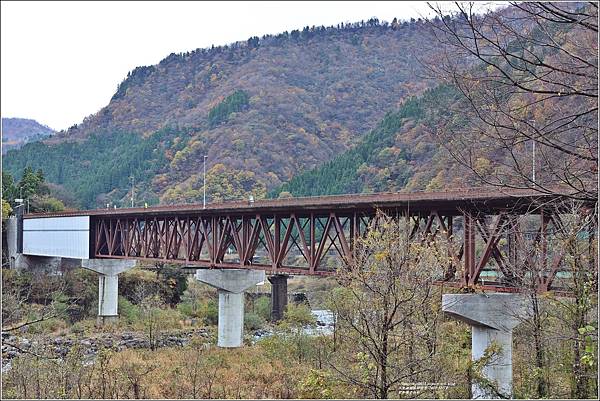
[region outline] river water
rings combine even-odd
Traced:
[[[328,310],[312,310],[311,312],[315,318],[317,323],[315,327],[305,327],[304,332],[309,335],[326,335],[333,334],[334,327],[335,321],[334,316],[332,311]]]
[[[319,335],[329,335],[333,334],[335,321],[333,312],[329,310],[311,310],[311,312],[315,318],[316,322],[316,325],[310,325],[303,328],[303,332],[308,335],[314,336]],[[253,338],[255,342],[261,339],[274,335],[276,333],[271,329],[267,330],[260,330],[254,333]]]

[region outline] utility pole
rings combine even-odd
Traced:
[[[131,196],[131,206],[133,209],[134,205],[134,186],[135,178],[133,175],[130,177],[132,181]]]
[[[15,207],[16,211],[17,223],[17,253],[23,253],[23,222],[24,206],[25,206],[23,198],[13,200],[17,204]]]
[[[537,131],[535,127],[536,127],[536,123],[535,119],[531,119],[530,122],[531,128],[532,126],[533,131],[531,135],[531,139],[533,143],[532,146],[532,177],[533,185],[535,188],[536,184],[536,133]]]
[[[204,155],[203,160],[203,208],[206,209],[206,163],[207,155]]]
[[[536,185],[536,142],[537,141],[533,140],[533,148],[532,153],[533,151],[532,160],[532,177],[534,188]]]

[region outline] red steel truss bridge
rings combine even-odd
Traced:
[[[134,259],[153,262],[176,263],[195,268],[260,269],[275,274],[331,275],[352,260],[356,241],[369,229],[369,224],[378,210],[390,216],[407,219],[412,226],[412,234],[428,234],[445,236],[450,244],[449,253],[452,261],[441,280],[462,287],[482,287],[510,291],[516,278],[519,265],[535,264],[539,266],[538,286],[541,291],[557,289],[556,283],[560,278],[564,257],[563,250],[553,246],[553,239],[564,225],[558,205],[565,200],[564,196],[545,194],[532,190],[504,190],[481,188],[440,192],[387,193],[314,197],[209,204],[205,207],[195,204],[141,208],[105,209],[26,215],[24,220],[35,218],[89,216],[89,258]],[[534,255],[533,248],[542,251]]]

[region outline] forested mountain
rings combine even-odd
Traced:
[[[301,196],[344,193],[442,189],[482,185],[532,189],[551,194],[559,187],[575,199],[597,200],[598,142],[598,73],[597,6],[587,3],[569,3],[548,7],[539,3],[523,3],[481,17],[470,12],[472,4],[463,4],[459,19],[441,18],[442,24],[436,25],[434,45],[440,50],[428,61],[434,75],[444,84],[404,102],[400,108],[387,114],[377,127],[361,139],[357,145],[315,169],[300,173],[289,182],[269,192],[271,196]],[[473,63],[464,62],[475,58]]]
[[[5,153],[10,149],[15,149],[20,147],[26,143],[38,140],[54,134],[54,130],[31,119],[19,118],[2,118],[2,152]]]
[[[372,129],[388,110],[396,109],[406,98],[419,94],[431,84],[416,57],[425,58],[436,49],[425,50],[421,43],[432,39],[430,26],[422,21],[383,23],[373,20],[331,27],[315,27],[252,39],[227,46],[202,49],[183,54],[171,54],[157,65],[137,68],[123,81],[107,106],[81,123],[40,143],[32,144],[17,152],[10,152],[5,159],[5,167],[16,175],[26,166],[44,170],[48,180],[75,192],[85,207],[102,206],[108,198],[117,201],[125,197],[129,186],[129,176],[134,175],[139,186],[140,201],[189,202],[201,200],[203,155],[207,155],[208,181],[220,177],[220,192],[209,191],[209,197],[216,200],[253,190],[259,196],[280,185],[298,172],[315,167],[355,145],[362,135]]]
[[[388,113],[372,131],[362,137],[356,146],[318,167],[299,174],[280,187],[271,191],[270,196],[310,196],[353,193],[413,190],[435,190],[450,186],[458,187],[476,185],[465,176],[466,171],[457,166],[441,146],[432,131],[436,124],[453,115],[453,110],[459,107],[461,100],[454,86],[442,85],[426,91],[423,95],[406,100],[399,109]],[[457,118],[456,125],[462,122]]]

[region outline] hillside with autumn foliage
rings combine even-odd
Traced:
[[[432,73],[441,84],[405,101],[399,108],[390,111],[373,130],[361,137],[356,146],[314,169],[301,172],[288,182],[270,192],[271,196],[309,196],[331,194],[392,191],[438,190],[486,185],[490,186],[534,189],[543,193],[553,193],[558,190],[576,199],[597,201],[598,143],[598,74],[597,7],[585,3],[551,4],[530,3],[514,5],[499,12],[493,12],[480,16],[472,13],[473,4],[462,4],[458,19],[440,18],[441,24],[433,24],[436,49],[429,64]]]
[[[84,207],[103,206],[107,200],[125,204],[131,176],[135,176],[141,201],[171,203],[198,201],[202,188],[202,160],[206,154],[209,181],[219,181],[221,188],[208,194],[211,200],[229,198],[253,191],[258,198],[302,171],[315,167],[350,148],[390,110],[397,108],[406,98],[419,94],[431,84],[418,58],[428,57],[421,44],[431,38],[431,27],[424,21],[386,23],[373,20],[330,27],[316,27],[253,38],[226,46],[200,49],[184,54],[172,54],[158,64],[134,69],[121,84],[108,105],[79,124],[41,143],[32,144],[19,152],[9,153],[4,161],[6,169],[17,175],[26,166],[44,170],[48,180],[75,192]]]

